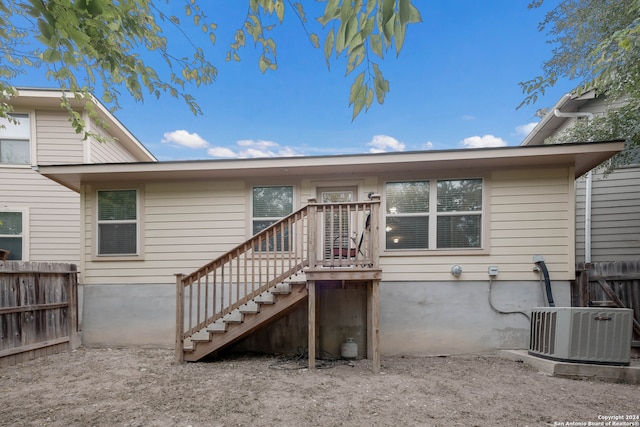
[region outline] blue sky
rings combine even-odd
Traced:
[[[218,41],[212,60],[220,69],[214,85],[191,90],[204,114],[195,117],[184,103],[168,96],[157,100],[149,97],[137,104],[123,93],[120,109],[115,114],[124,125],[161,160],[340,154],[463,148],[520,144],[538,118],[534,115],[538,109],[551,106],[576,84],[562,80],[535,104],[515,110],[524,97],[517,83],[540,75],[542,62],[550,57],[553,46],[548,44],[546,34],[537,31],[545,11],[558,2],[549,0],[542,9],[528,9],[529,0],[495,0],[484,2],[473,0],[414,0],[424,21],[409,27],[404,47],[399,57],[390,52],[380,65],[391,89],[383,106],[376,103],[352,122],[352,111],[348,105],[349,89],[355,74],[344,77],[344,59],[333,60],[331,70],[327,70],[322,50],[312,48],[301,26],[290,9],[284,26],[275,33],[278,49],[278,70],[261,74],[257,65],[258,51],[249,46],[242,53],[241,63],[225,63],[224,58],[233,29],[242,25],[247,2],[214,0],[203,3],[213,5],[208,19],[219,24]],[[15,81],[16,86],[52,86],[49,82],[31,73]],[[182,3],[177,2],[175,13],[181,13]],[[308,1],[309,7],[319,7]]]

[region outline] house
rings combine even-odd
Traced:
[[[378,360],[380,353],[452,354],[528,347],[530,308],[547,304],[541,269],[547,271],[556,305],[570,306],[569,282],[575,278],[575,180],[623,149],[623,142],[598,143],[311,157],[78,165],[39,165],[39,174],[80,194],[84,299],[83,344],[90,346],[176,346],[176,360],[195,360],[225,348],[288,353],[308,346],[309,357],[323,351],[338,355],[348,337],[358,346],[358,355]]]
[[[576,263],[627,261],[640,260],[640,183],[640,163],[636,162],[620,168],[608,174],[598,171],[579,177],[576,183]],[[594,90],[581,95],[565,94],[542,119],[524,140],[521,145],[543,145],[546,139],[555,135],[571,126],[577,120],[588,120],[594,116],[605,114],[608,108],[617,107],[609,103],[605,96],[599,95]]]
[[[81,264],[80,237],[80,194],[41,176],[37,171],[38,165],[62,164],[81,164],[131,162],[155,162],[155,157],[100,103],[94,99],[93,103],[99,118],[109,126],[106,130],[98,126],[95,120],[91,119],[81,103],[68,94],[74,108],[83,114],[89,130],[108,138],[114,138],[113,142],[101,143],[94,140],[83,141],[70,125],[67,111],[60,107],[61,91],[55,90],[20,88],[17,95],[7,101],[15,108],[11,115],[18,123],[0,118],[0,158],[0,249],[8,251],[8,260],[59,262]]]

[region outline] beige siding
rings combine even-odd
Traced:
[[[91,260],[91,247],[93,223],[91,216],[92,207],[95,202],[94,189],[87,189],[86,204],[84,208],[86,225],[85,240],[85,250],[87,261],[85,278],[87,283],[172,283],[174,273],[189,273],[246,240],[249,210],[246,184],[240,181],[228,182],[149,184],[144,187],[144,240],[145,248],[144,261],[127,261]]]
[[[592,241],[591,249],[592,255],[591,262],[598,262],[634,260],[640,259],[640,190],[640,166],[619,169],[605,177],[600,174],[594,174],[592,185],[592,221],[591,225]],[[577,216],[576,223],[576,262],[584,262],[585,234],[584,225],[585,203],[585,177],[577,180],[576,207]]]
[[[41,176],[29,168],[12,168],[0,167],[0,207],[15,209],[27,209],[29,221],[28,225],[30,261],[56,261],[80,264],[80,252],[79,248],[80,238],[78,226],[80,222],[79,207],[80,200],[79,195]]]
[[[47,111],[37,110],[35,115],[36,131],[35,139],[37,147],[37,164],[43,165],[68,163],[71,164],[79,164],[84,162],[83,148],[83,144],[81,136],[75,133],[68,120],[68,113],[61,111]]]
[[[487,268],[494,265],[499,267],[498,280],[536,280],[540,277],[533,269],[533,255],[543,255],[553,280],[569,280],[573,277],[574,241],[573,222],[574,210],[572,201],[574,196],[572,171],[567,169],[549,169],[541,171],[515,171],[494,173],[487,178],[488,209],[485,213],[487,247],[477,253],[436,252],[415,254],[411,256],[383,253],[381,257],[384,281],[443,281],[456,280],[449,272],[454,264],[462,265],[463,273],[459,280],[488,280]],[[147,184],[144,189],[144,237],[145,249],[144,260],[109,261],[91,260],[91,249],[93,221],[91,215],[96,190],[87,187],[85,213],[86,284],[109,283],[172,283],[174,273],[189,273],[245,240],[249,233],[250,214],[249,191],[251,184],[239,181],[227,182],[215,182]],[[312,194],[312,184],[305,180],[301,186],[296,184],[296,192],[304,199]],[[370,176],[362,181],[372,187],[378,181]],[[379,241],[383,248],[383,235]]]
[[[573,208],[566,194],[573,194],[573,178],[567,169],[549,169],[541,171],[509,171],[493,173],[487,184],[489,188],[485,193],[490,196],[487,226],[488,240],[488,250],[476,255],[436,252],[420,256],[384,256],[380,259],[385,281],[409,281],[414,280],[439,281],[455,279],[450,273],[452,265],[461,265],[463,272],[459,280],[488,280],[487,270],[489,266],[499,266],[498,280],[535,280],[538,276],[533,271],[532,255],[543,255],[553,280],[570,280],[573,276]]]
[[[139,160],[129,152],[121,143],[116,140],[112,140],[108,142],[98,142],[93,139],[90,143],[90,148],[89,163],[111,163],[132,162],[136,162]],[[106,130],[92,122],[92,131],[105,137],[105,138],[109,138],[108,129]]]

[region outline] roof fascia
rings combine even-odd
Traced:
[[[522,168],[573,167],[577,178],[597,166],[624,148],[624,141],[611,142],[491,148],[351,155],[338,156],[190,161],[146,163],[130,163],[63,165],[39,166],[39,173],[75,191],[79,191],[82,183],[133,183],[212,179],[231,179],[251,177],[303,177],[323,175],[371,175],[395,173],[401,176],[409,171],[433,174],[457,171],[468,173],[473,171]]]

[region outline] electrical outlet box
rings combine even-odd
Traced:
[[[490,277],[494,277],[497,276],[499,271],[498,266],[489,266],[488,269],[488,274]]]

